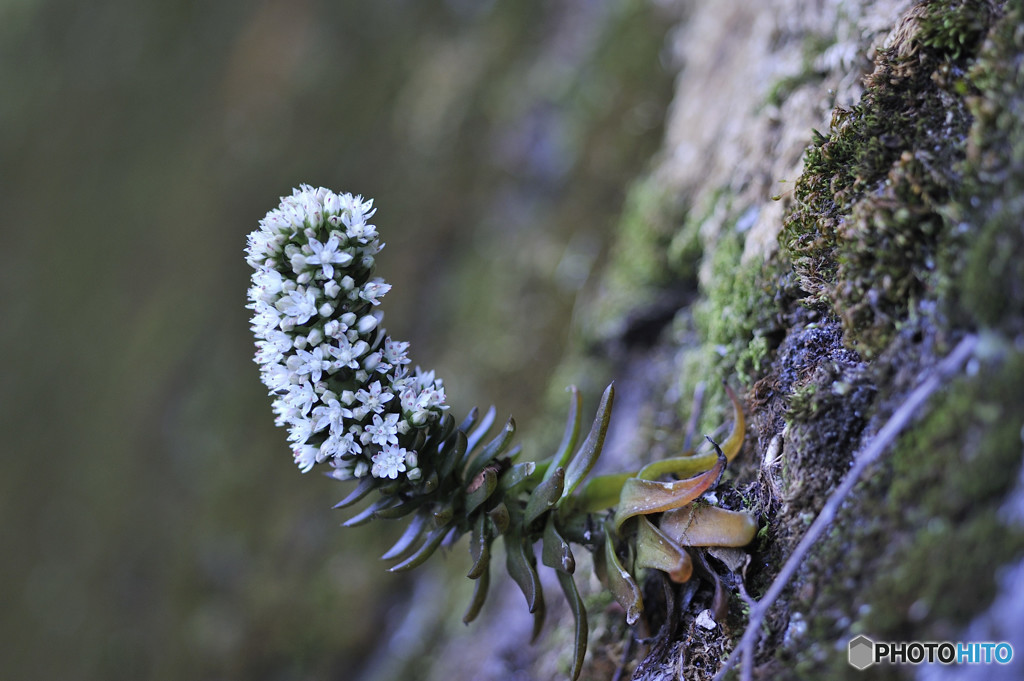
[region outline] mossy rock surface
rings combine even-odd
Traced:
[[[751,258],[752,224],[762,224],[772,204],[748,198],[742,187],[679,185],[667,200],[688,199],[673,242],[699,262],[696,297],[680,305],[652,343],[618,345],[620,368],[641,366],[645,358],[674,379],[654,383],[634,432],[642,456],[664,450],[666,440],[681,443],[695,385],[706,386],[701,427],[720,422],[724,403],[716,385],[724,378],[744,388],[751,423],[745,452],[719,492],[760,513],[763,529],[751,547],[744,585],[755,599],[765,591],[855,457],[919,382],[966,333],[981,334],[978,350],[961,374],[942,388],[860,484],[767,619],[755,665],[771,678],[851,678],[858,673],[846,663],[846,641],[862,633],[879,640],[960,640],[972,621],[1009,596],[1000,590],[1000,570],[1024,560],[1024,531],[1004,510],[1024,496],[1019,478],[1024,420],[1024,246],[1024,40],[1021,2],[905,2],[892,17],[888,40],[878,45],[858,96],[833,110],[825,133],[807,130],[808,145],[799,177],[784,195],[774,241]],[[641,679],[681,669],[687,678],[710,678],[745,626],[746,607],[737,595],[715,633],[694,626],[700,608],[707,607],[706,584],[684,611],[672,640],[639,666]],[[693,281],[687,270],[653,249],[645,261],[665,268],[647,274],[645,296]],[[884,678],[910,678],[913,667],[874,669]],[[815,78],[790,78],[785,88],[815,87]],[[657,424],[676,423],[675,434]]]

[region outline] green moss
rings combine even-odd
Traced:
[[[782,300],[789,288],[788,266],[776,258],[742,264],[743,240],[730,223],[722,231],[710,257],[711,277],[703,289],[703,297],[693,310],[696,326],[706,344],[706,356],[702,359],[707,363],[709,378],[717,374],[716,381],[723,376],[735,376],[739,382],[749,385],[763,372],[766,360],[777,343],[777,338],[783,327],[781,318]]]
[[[861,101],[852,108],[835,110],[828,136],[819,134],[805,156],[805,171],[795,185],[795,204],[787,217],[780,241],[792,260],[808,302],[831,307],[843,322],[847,342],[868,356],[882,350],[919,301],[947,288],[936,265],[951,227],[945,216],[947,204],[960,187],[959,164],[965,159],[970,115],[966,107],[964,69],[975,53],[992,12],[975,2],[926,4],[915,32],[880,54]]]
[[[987,606],[996,593],[997,568],[1024,555],[1024,530],[1003,522],[999,509],[1019,476],[1021,428],[1024,424],[1024,400],[1018,388],[1024,380],[1024,355],[1010,352],[935,396],[925,419],[900,439],[892,453],[839,516],[835,526],[845,529],[826,539],[805,576],[804,598],[798,597],[794,609],[809,614],[808,641],[843,641],[861,632],[880,640],[930,640],[951,636]],[[802,658],[807,678],[854,678],[842,655],[831,654],[815,661],[813,654]]]
[[[970,133],[967,160],[964,167],[965,181],[952,214],[958,225],[957,238],[950,249],[947,263],[955,278],[955,307],[959,317],[973,324],[994,327],[1013,335],[1024,333],[1024,261],[1019,257],[1024,250],[1024,128],[1024,66],[1021,59],[1024,43],[1020,30],[1024,15],[1021,1],[1007,3],[1006,14],[993,30],[969,78],[979,94],[968,101],[975,122]]]
[[[943,54],[955,59],[974,52],[981,39],[987,31],[991,19],[992,9],[987,2],[975,0],[956,0],[952,2],[946,1],[928,3],[921,18],[917,39],[920,44],[938,54]]]

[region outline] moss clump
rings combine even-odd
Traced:
[[[1020,29],[1024,19],[1023,2],[1007,2],[1006,13],[987,39],[978,62],[968,76],[978,94],[967,101],[975,122],[970,133],[964,173],[966,178],[951,215],[958,225],[956,241],[950,251],[950,268],[955,274],[956,307],[968,323],[997,328],[1010,335],[1024,334],[1024,260],[1019,255],[1024,252],[1024,81],[1024,37]]]
[[[722,370],[718,375],[736,376],[739,382],[749,385],[764,372],[768,355],[777,347],[785,325],[781,315],[793,287],[788,265],[776,257],[756,263],[741,264],[743,246],[742,237],[730,226],[723,229],[711,257],[711,275],[703,290],[702,300],[694,307],[694,319],[711,357],[704,357],[711,375]]]
[[[945,55],[953,59],[959,59],[965,55],[974,53],[988,29],[994,9],[987,2],[975,0],[942,1],[925,4],[923,14],[919,20],[918,42],[926,48],[939,55]]]
[[[925,4],[915,27],[898,43],[880,53],[861,101],[851,109],[836,108],[828,136],[819,134],[805,156],[805,169],[795,188],[795,205],[787,217],[780,241],[792,260],[808,301],[832,307],[842,320],[847,342],[869,357],[885,346],[897,325],[908,317],[919,299],[932,297],[943,287],[936,270],[941,246],[949,229],[943,214],[948,201],[960,187],[959,165],[965,157],[970,116],[966,104],[964,70],[976,49],[991,13],[973,3]]]
[[[894,450],[838,517],[836,526],[844,528],[821,546],[793,608],[809,615],[808,639],[818,641],[844,641],[862,632],[878,640],[940,640],[954,636],[995,597],[997,568],[1024,555],[1024,529],[1004,522],[999,509],[1019,477],[1021,428],[1024,424],[1024,403],[1019,388],[1024,379],[1024,354],[1011,352],[980,368],[976,375],[959,379],[934,398],[925,420],[899,440]],[[830,654],[819,660],[804,656],[806,678],[856,678],[842,655]]]

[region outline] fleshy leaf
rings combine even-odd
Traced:
[[[691,505],[686,507],[666,512],[661,518],[660,527],[664,533],[682,546],[703,546],[742,547],[750,543],[756,535],[759,526],[752,513],[737,511],[733,511],[709,505]]]
[[[479,410],[477,407],[473,407],[469,412],[462,423],[459,425],[458,430],[466,434],[473,426],[479,418]]]
[[[632,473],[620,473],[597,476],[589,479],[582,487],[578,493],[571,497],[571,511],[575,513],[594,513],[616,506],[619,502],[622,489],[626,480],[636,475]]]
[[[573,577],[567,573],[558,570],[557,575],[559,582],[573,612],[575,623],[574,648],[574,655],[573,664],[570,676],[570,681],[576,681],[581,671],[588,643],[588,625],[586,609],[577,589]]]
[[[381,497],[354,516],[345,521],[341,526],[348,527],[355,527],[366,523],[372,520],[378,513],[390,507],[399,505],[394,497]]]
[[[549,516],[543,536],[541,559],[544,565],[571,575],[575,569],[575,560],[568,543],[562,537],[555,526],[554,519]]]
[[[493,467],[486,468],[473,479],[469,486],[466,496],[466,513],[470,514],[474,511],[492,495],[497,487],[497,473]]]
[[[454,419],[450,413],[445,413],[441,418],[437,427],[428,438],[424,446],[424,451],[428,450],[432,447],[439,451],[453,431],[455,427]]]
[[[666,511],[680,507],[691,502],[716,484],[725,468],[726,460],[724,456],[719,456],[718,460],[712,468],[692,478],[671,482],[661,482],[636,478],[626,480],[614,518],[614,525],[617,530],[630,517]]]
[[[542,592],[538,590],[537,602],[533,613],[534,619],[532,632],[530,642],[532,643],[537,640],[543,628],[546,614],[546,606],[544,601]]]
[[[470,538],[470,553],[474,562],[467,576],[471,579],[476,579],[487,570],[490,558],[490,548],[491,538],[489,534],[489,520],[486,515],[481,513],[476,517]]]
[[[362,478],[353,491],[342,500],[332,507],[337,509],[344,508],[357,502],[369,494],[378,484],[378,479],[371,476],[367,476]]]
[[[454,510],[450,505],[439,508],[432,515],[435,526],[440,528],[448,526],[454,517]]]
[[[463,623],[468,624],[474,620],[478,615],[486,599],[489,587],[490,574],[489,568],[486,564],[481,574],[476,578],[474,588],[472,599],[463,617]]]
[[[374,518],[393,519],[402,517],[417,510],[422,506],[423,500],[413,498],[378,509],[374,514]]]
[[[640,470],[635,476],[642,479],[655,480],[664,475],[673,475],[679,478],[689,478],[708,470],[714,466],[718,459],[717,452],[710,452],[699,454],[690,451],[680,456],[656,461],[649,464]]]
[[[638,585],[630,573],[624,569],[618,557],[614,547],[614,540],[610,528],[606,528],[605,538],[604,565],[608,587],[617,601],[626,612],[627,624],[632,625],[636,623],[643,611],[643,604],[640,590]]]
[[[532,462],[526,462],[515,464],[503,472],[499,479],[499,487],[504,491],[509,491],[528,478],[534,473],[537,467],[536,463]]]
[[[490,463],[493,459],[504,451],[510,443],[511,439],[515,432],[516,426],[514,419],[509,418],[501,432],[490,442],[481,451],[469,464],[466,470],[465,479],[470,480]],[[472,442],[467,444],[471,446]]]
[[[745,432],[745,421],[743,409],[736,394],[728,384],[723,384],[726,392],[732,402],[734,409],[734,425],[729,437],[722,443],[721,448],[724,455],[727,461],[732,461],[741,449],[743,443]]]
[[[408,570],[418,566],[424,562],[431,556],[441,543],[443,539],[448,532],[449,527],[440,527],[429,532],[425,541],[416,551],[404,560],[388,569],[389,572],[399,572]]]
[[[505,534],[510,527],[511,521],[509,510],[504,502],[500,502],[492,509],[487,512],[487,516],[491,521],[496,534],[501,535]]]
[[[447,479],[462,461],[467,449],[467,438],[465,432],[458,430],[454,434],[445,444],[440,454],[441,463],[438,469],[439,478],[443,480]]]
[[[427,517],[419,514],[414,516],[400,538],[381,558],[384,560],[395,560],[404,557],[414,545],[416,541],[420,536],[427,522]]]
[[[530,612],[534,613],[542,602],[541,586],[535,565],[535,558],[521,535],[517,533],[511,533],[503,536],[506,552],[507,570],[524,594]]]
[[[577,442],[581,428],[580,412],[582,400],[581,396],[576,386],[569,386],[572,396],[566,426],[562,440],[549,468],[545,475],[545,479],[550,476],[557,467],[565,467],[568,462]]]
[[[692,575],[693,569],[692,561],[688,553],[674,541],[655,526],[644,516],[638,516],[636,544],[636,567],[657,569],[667,573],[672,581],[679,583],[687,582]]]
[[[533,521],[552,508],[561,497],[565,478],[565,470],[558,466],[552,476],[537,485],[529,499],[524,514],[523,527],[528,527]]]
[[[587,437],[565,469],[565,482],[562,494],[562,499],[567,498],[592,469],[601,452],[609,423],[614,399],[614,384],[609,384],[603,394],[593,423]]]
[[[492,405],[485,414],[479,425],[470,432],[466,428],[468,445],[468,451],[471,453],[478,443],[486,436],[496,417],[496,408]]]

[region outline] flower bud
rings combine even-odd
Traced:
[[[378,319],[372,315],[367,315],[359,319],[357,329],[362,334],[366,334],[373,330],[378,325]]]

